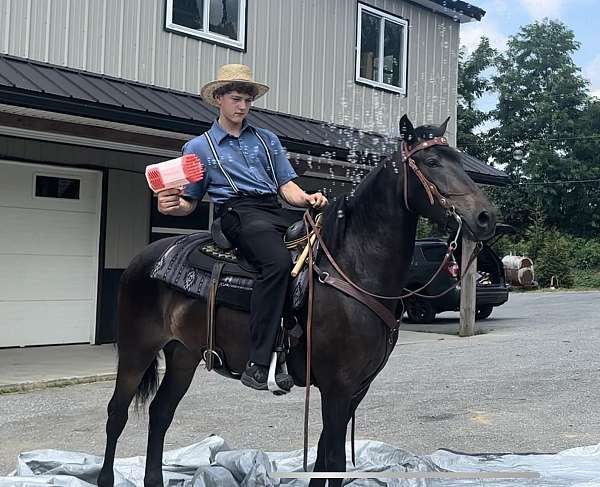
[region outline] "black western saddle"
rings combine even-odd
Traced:
[[[250,312],[250,299],[254,280],[258,272],[248,261],[241,256],[222,232],[220,219],[213,221],[210,232],[202,231],[189,235],[182,236],[166,249],[156,263],[150,276],[192,297],[205,300],[207,304],[207,329],[208,343],[203,353],[207,370],[214,370],[222,375],[240,377],[228,367],[223,353],[215,342],[216,310],[219,305],[246,312]],[[300,265],[295,265],[288,298],[280,332],[274,348],[274,356],[282,363],[290,346],[290,337],[298,338],[304,333],[295,315],[302,309],[306,299],[307,281],[306,265],[299,271]],[[306,260],[306,249],[307,237],[304,222],[300,220],[289,227],[283,239],[290,252],[290,259],[295,262]]]

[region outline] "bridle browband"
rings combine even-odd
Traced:
[[[408,197],[408,168],[410,168],[422,184],[431,205],[436,201],[446,210],[450,210],[451,206],[447,198],[442,195],[437,188],[422,172],[418,167],[412,156],[418,152],[436,146],[449,146],[447,139],[442,136],[426,140],[418,144],[413,147],[409,147],[408,143],[404,140],[401,142],[400,153],[402,160],[404,178],[404,202],[407,210],[414,213],[409,204]]]

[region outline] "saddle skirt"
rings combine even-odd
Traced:
[[[254,281],[257,276],[258,271],[234,250],[222,250],[214,241],[209,232],[198,232],[179,238],[165,250],[154,266],[150,276],[192,297],[208,301],[211,276],[216,261],[224,263],[217,289],[216,298],[217,306],[222,306],[246,312],[250,312],[250,299]],[[305,302],[307,286],[307,267],[291,282],[289,303],[293,311],[301,309]],[[295,260],[299,251],[290,250],[290,259]]]

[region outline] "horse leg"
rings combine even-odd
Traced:
[[[165,434],[171,423],[177,406],[189,387],[200,359],[178,342],[172,342],[164,348],[166,367],[166,372],[154,399],[149,407],[149,432],[144,483],[145,487],[163,487],[162,460]]]
[[[119,356],[117,375],[115,389],[107,408],[108,416],[106,427],[107,439],[103,465],[97,480],[97,486],[102,487],[112,487],[114,483],[114,474],[113,470],[116,447],[117,442],[127,422],[129,406],[149,367],[154,367],[153,362],[156,358],[156,350],[150,350],[133,357],[133,348],[128,353]]]
[[[338,391],[333,391],[328,393],[322,392],[322,408],[323,430],[319,442],[316,462],[314,471],[344,472],[346,469],[346,463],[345,444],[347,427],[351,414],[352,399]],[[326,479],[316,479],[312,478],[308,487],[324,487]],[[328,483],[328,487],[341,487],[343,479],[327,479]]]

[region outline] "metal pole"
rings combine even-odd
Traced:
[[[460,315],[459,336],[464,337],[473,336],[475,333],[476,291],[476,278],[477,260],[475,260],[464,275],[462,282],[460,300]],[[461,272],[463,272],[475,248],[476,243],[463,237],[462,242],[462,259],[461,257],[462,267]]]

